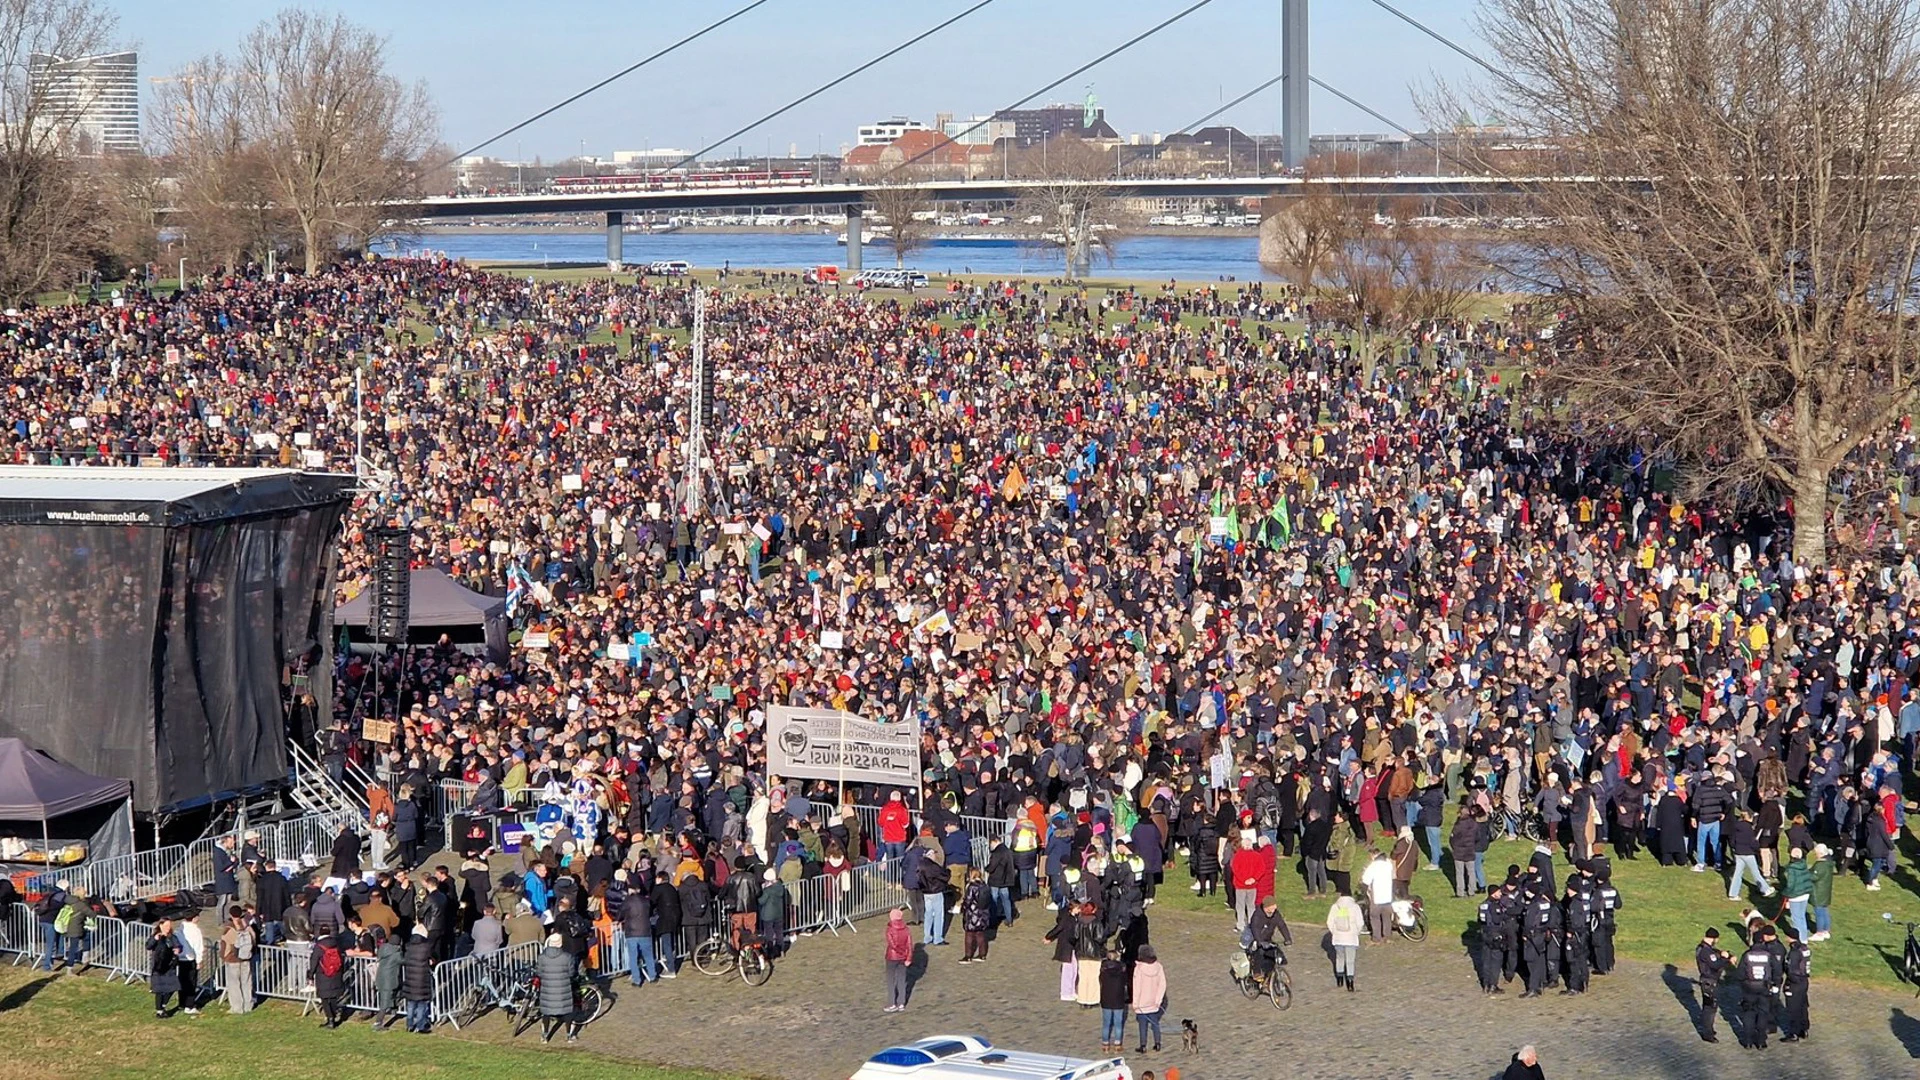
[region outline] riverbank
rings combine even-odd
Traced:
[[[590,233],[604,237],[604,229],[587,222],[524,222],[509,221],[496,225],[474,223],[418,225],[406,230],[396,230],[395,234],[423,238],[442,236],[546,236]],[[629,225],[626,236],[744,236],[757,235],[780,236],[825,236],[837,238],[842,230],[821,225],[710,225],[684,226],[658,231]],[[1118,234],[1123,238],[1202,239],[1221,238],[1256,238],[1257,228],[1168,226],[1133,229]],[[957,226],[938,228],[938,234],[959,237],[992,237],[1005,235],[1009,230],[1003,226]]]

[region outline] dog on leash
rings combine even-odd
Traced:
[[[1199,1047],[1199,1031],[1196,1022],[1191,1018],[1182,1020],[1182,1039],[1184,1052],[1191,1054],[1197,1054]]]

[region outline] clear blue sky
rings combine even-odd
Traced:
[[[493,156],[541,155],[551,159],[587,153],[665,146],[689,149],[706,144],[968,6],[967,0],[773,0],[756,11],[488,149]],[[658,0],[317,0],[387,38],[391,69],[402,78],[424,80],[440,109],[443,137],[460,151],[733,10],[746,0],[663,3]],[[840,150],[860,124],[901,114],[930,123],[938,111],[965,117],[1004,106],[1186,6],[1190,0],[999,0],[958,24],[736,141],[750,154]],[[1279,72],[1279,0],[1216,0],[1210,5],[1045,98],[1079,102],[1088,82],[1120,133],[1175,130]],[[1408,88],[1438,75],[1454,81],[1479,72],[1471,64],[1367,0],[1315,0],[1311,26],[1314,74],[1410,128],[1424,127]],[[274,8],[257,0],[202,0],[187,7],[150,0],[104,0],[119,17],[121,43],[140,49],[142,77],[170,74],[204,53],[231,50],[242,33]],[[1478,50],[1470,22],[1475,0],[1393,0],[1395,7]],[[1316,88],[1311,122],[1315,132],[1384,130],[1384,126]],[[1278,85],[1220,118],[1250,132],[1278,131],[1280,105]]]

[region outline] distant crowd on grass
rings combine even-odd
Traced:
[[[1465,895],[1499,883],[1482,865],[1491,838],[1534,831],[1578,860],[1652,858],[1786,895],[1796,937],[1815,940],[1836,878],[1873,890],[1894,866],[1904,779],[1920,734],[1920,567],[1895,535],[1823,566],[1794,560],[1792,505],[1741,514],[1675,494],[1661,461],[1605,432],[1573,435],[1495,374],[1552,342],[1512,319],[1426,324],[1383,358],[1356,356],[1347,335],[1303,307],[1304,331],[1244,320],[1276,308],[1261,286],[1070,291],[1011,282],[910,299],[793,288],[714,290],[705,315],[717,395],[702,509],[680,513],[687,348],[657,332],[691,322],[688,290],[656,282],[537,283],[444,262],[364,261],[309,278],[236,273],[170,298],[131,293],[112,305],[29,310],[0,318],[0,392],[20,404],[0,443],[16,460],[195,464],[349,453],[355,370],[364,382],[365,454],[386,479],[355,508],[340,560],[343,593],[365,583],[367,525],[410,524],[416,561],[511,601],[515,631],[537,631],[503,659],[442,647],[343,657],[323,755],[369,767],[413,808],[393,816],[397,846],[419,845],[436,780],[472,781],[481,813],[518,787],[581,788],[599,810],[591,833],[540,851],[494,918],[557,921],[568,878],[578,922],[625,925],[629,942],[757,905],[791,859],[809,871],[896,854],[941,866],[963,922],[973,854],[946,840],[960,815],[1014,820],[1006,867],[983,886],[1144,915],[1172,851],[1183,850],[1202,891],[1226,881],[1245,923],[1284,860],[1298,859],[1310,893],[1351,894],[1378,844],[1402,887],[1425,867]],[[789,800],[839,794],[823,781],[766,786],[765,710],[772,703],[842,709],[920,732],[922,839],[788,814]],[[1870,439],[1837,476],[1870,491],[1920,462],[1911,432]],[[101,595],[56,589],[37,599],[51,633],[84,634],[111,615]],[[448,871],[443,958],[487,918]],[[401,723],[391,743],[363,738],[375,672]],[[848,800],[881,803],[887,793],[852,785]],[[1262,860],[1246,885],[1242,851]]]

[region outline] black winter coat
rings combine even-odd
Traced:
[[[715,922],[712,887],[702,878],[689,876],[679,884],[680,915],[685,924],[691,926],[712,926]]]
[[[654,936],[659,937],[671,937],[679,934],[682,924],[681,909],[679,893],[669,881],[663,878],[655,883],[649,895],[654,918]]]
[[[1055,926],[1046,933],[1045,939],[1054,943],[1053,958],[1057,963],[1071,963],[1076,961],[1074,928],[1077,921],[1070,905],[1063,905],[1057,912]]]
[[[407,1001],[422,1001],[431,1000],[433,996],[432,961],[432,945],[429,939],[417,935],[410,938],[404,950],[402,965],[402,991]]]
[[[1104,1009],[1125,1009],[1129,1004],[1131,988],[1131,978],[1124,961],[1110,958],[1102,961],[1099,974],[1100,1006]]]
[[[1203,823],[1195,832],[1190,851],[1190,870],[1193,876],[1197,877],[1220,874],[1221,869],[1218,854],[1218,844],[1219,832],[1209,823]]]

